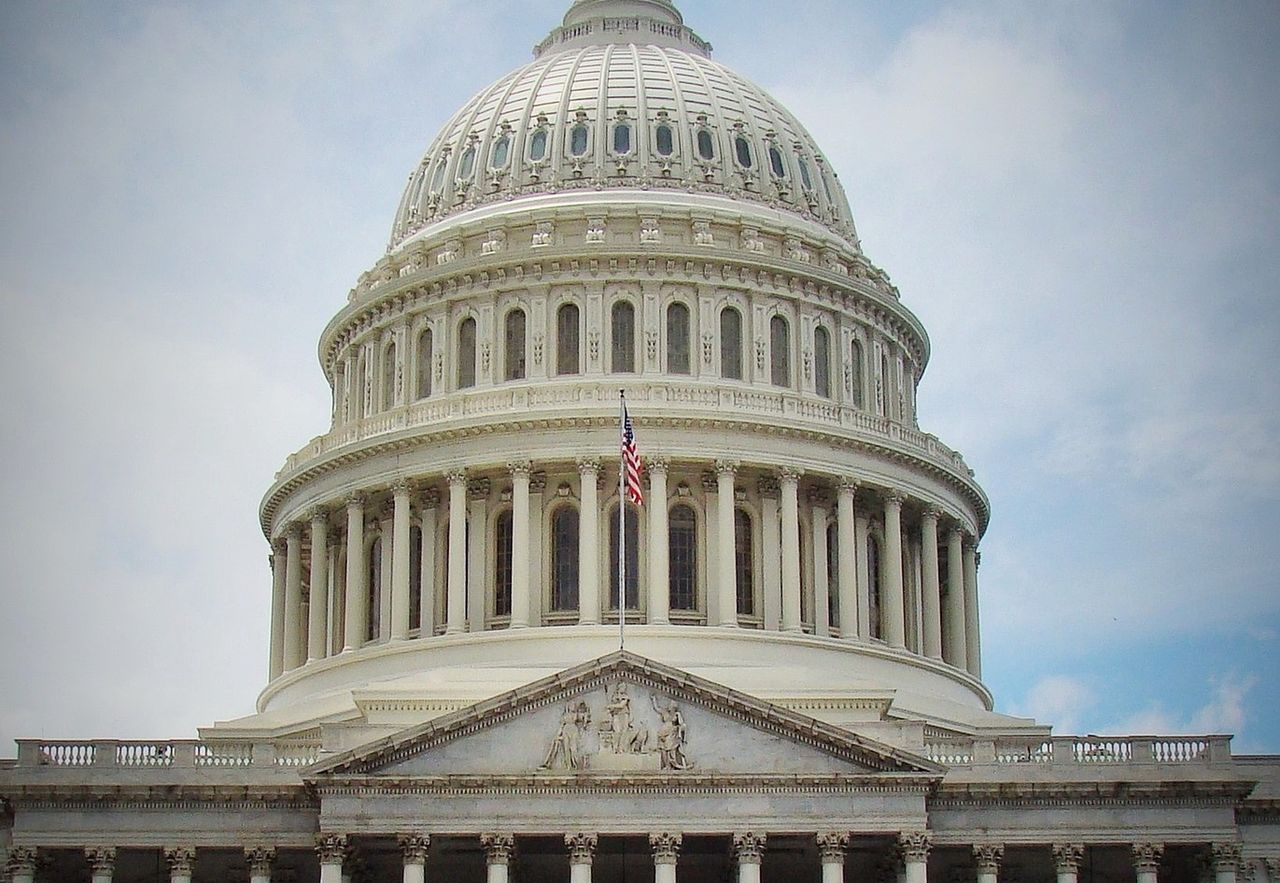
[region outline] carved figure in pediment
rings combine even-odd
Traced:
[[[656,735],[656,747],[659,755],[661,770],[682,770],[690,768],[692,764],[688,761],[683,752],[686,732],[685,722],[678,706],[670,699],[665,707],[659,705],[656,696],[651,696],[651,703],[661,722]]]
[[[584,735],[591,722],[590,710],[585,702],[579,701],[576,705],[571,703],[566,706],[561,718],[559,730],[553,740],[541,769],[554,770],[578,770],[586,767],[586,753],[584,749]]]
[[[636,725],[633,720],[630,696],[625,683],[617,683],[607,695],[606,711],[610,720],[601,723],[601,748],[619,754],[644,754],[651,732],[645,727]]]

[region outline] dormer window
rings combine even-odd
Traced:
[[[706,161],[711,161],[715,159],[714,141],[711,132],[706,129],[699,129],[696,140],[699,156]]]
[[[630,154],[632,149],[632,129],[630,123],[620,122],[615,125],[613,135],[613,151],[615,155],[622,156]]]
[[[813,191],[813,185],[811,173],[809,165],[805,158],[799,157],[798,162],[802,184],[806,191]]]
[[[476,151],[474,146],[469,146],[463,154],[460,160],[458,174],[458,179],[463,180],[469,179],[473,176],[475,165]]]
[[[510,136],[504,133],[499,138],[494,144],[491,150],[490,159],[490,169],[499,170],[506,168],[509,160],[510,150]]]
[[[738,164],[745,169],[750,169],[753,165],[753,158],[749,141],[745,135],[739,134],[734,138],[735,152],[735,156]]]
[[[776,146],[771,145],[768,150],[769,159],[772,172],[775,177],[782,179],[786,177],[786,172],[784,160],[781,152]]]
[[[439,157],[432,181],[431,186],[431,192],[437,194],[442,192],[446,172],[448,163],[448,153],[446,152]]]
[[[570,154],[574,157],[580,157],[585,156],[588,150],[589,142],[589,131],[588,126],[584,123],[578,123],[572,128],[570,136]]]
[[[671,157],[674,153],[674,135],[672,127],[666,123],[662,123],[657,126],[655,133],[656,152],[659,156],[666,157]]]
[[[547,153],[548,133],[546,129],[540,128],[533,133],[530,139],[529,154],[530,161],[539,162],[546,158]]]

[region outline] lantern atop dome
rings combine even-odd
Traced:
[[[574,0],[560,26],[534,49],[535,56],[564,49],[615,44],[635,44],[675,48],[709,57],[712,47],[685,25],[681,14],[670,0]]]

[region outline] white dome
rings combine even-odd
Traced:
[[[489,203],[566,191],[679,191],[767,206],[820,222],[856,251],[856,232],[846,196],[814,140],[790,112],[764,90],[709,57],[710,47],[683,24],[679,13],[665,0],[579,0],[567,13],[564,24],[535,49],[536,59],[479,92],[444,126],[409,179],[391,235],[393,250],[436,221]]]

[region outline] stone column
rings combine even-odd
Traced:
[[[780,551],[780,484],[776,478],[767,476],[759,479],[758,483],[761,511],[761,570],[763,581],[761,594],[764,629],[777,631],[781,626],[781,614],[782,593],[781,589],[782,571]]]
[[[347,507],[345,605],[344,652],[357,649],[363,644],[367,629],[367,614],[366,599],[367,595],[364,534],[364,498],[355,494],[346,500]]]
[[[837,593],[839,604],[839,627],[842,638],[847,640],[857,638],[859,621],[858,610],[857,562],[854,506],[857,482],[845,478],[839,485],[837,495],[837,522],[838,556]]]
[[[729,461],[716,461],[717,485],[717,543],[718,565],[718,616],[717,625],[724,627],[738,627],[737,610],[735,516],[735,479],[737,464]]]
[[[848,834],[844,832],[822,832],[816,836],[821,865],[821,883],[842,883],[844,876],[844,867],[847,847],[850,839]]]
[[[316,852],[319,860],[320,868],[319,883],[342,883],[343,875],[343,864],[347,849],[347,839],[345,835],[339,834],[318,834],[317,839]]]
[[[1137,883],[1158,883],[1159,866],[1164,853],[1164,846],[1160,843],[1134,843],[1131,848]]]
[[[931,843],[931,838],[927,831],[916,831],[914,832],[904,832],[899,835],[898,842],[902,857],[905,883],[927,883],[927,864]]]
[[[271,545],[272,551],[269,560],[272,572],[272,600],[269,673],[272,680],[283,673],[285,654],[284,648],[285,596],[285,548],[279,541],[273,541]]]
[[[871,612],[870,601],[871,597],[870,574],[868,555],[868,547],[870,536],[870,517],[867,511],[859,508],[855,505],[854,515],[855,535],[855,543],[857,551],[857,583],[858,637],[865,639],[870,638],[872,633]]]
[[[391,536],[391,570],[390,593],[391,608],[390,627],[390,640],[407,640],[409,631],[410,591],[410,531],[411,523],[410,488],[407,482],[399,482],[393,486],[393,518]],[[387,547],[384,542],[384,555]]]
[[[676,871],[679,851],[682,844],[682,837],[681,833],[661,832],[649,834],[649,841],[653,854],[655,883],[676,883],[677,878]]]
[[[937,507],[930,506],[924,510],[921,520],[922,586],[923,646],[924,655],[933,659],[942,659],[941,599],[939,577],[938,544],[938,521],[940,512]]]
[[[966,655],[967,670],[975,677],[981,678],[980,635],[978,595],[977,584],[977,556],[976,541],[971,541],[963,546],[965,617]]]
[[[963,583],[962,534],[960,526],[952,526],[948,533],[948,575],[947,580],[948,592],[946,602],[946,629],[944,635],[944,660],[949,664],[958,668],[967,668],[967,654],[965,634],[965,607]]]
[[[449,529],[446,634],[458,634],[466,631],[466,580],[467,572],[466,549],[466,499],[467,493],[466,474],[463,469],[448,473],[449,494]]]
[[[827,569],[828,558],[827,537],[828,500],[825,493],[815,488],[810,490],[809,499],[811,510],[811,541],[814,600],[813,618],[815,635],[830,636],[830,618],[829,595],[831,590],[830,579]]]
[[[170,883],[191,883],[195,860],[195,851],[193,847],[164,848],[164,858],[169,871]]]
[[[112,847],[89,847],[84,850],[90,869],[92,883],[111,883],[116,857],[116,849]]]
[[[801,472],[784,468],[779,474],[781,498],[782,616],[782,632],[802,632],[801,591],[801,580],[798,509],[798,483]]]
[[[488,564],[487,540],[488,534],[488,501],[491,490],[490,479],[475,479],[468,483],[467,581],[467,614],[469,630],[474,633],[480,633],[486,630],[487,603],[489,596],[487,588]]]
[[[272,867],[276,857],[276,850],[268,847],[249,847],[244,850],[250,876],[250,883],[271,883]]]
[[[37,850],[31,847],[17,846],[10,849],[7,862],[7,866],[12,883],[34,883],[38,862]]]
[[[570,869],[570,883],[591,883],[592,863],[598,840],[596,833],[580,833],[565,834],[565,843],[569,847]]]
[[[1077,883],[1079,866],[1083,857],[1083,845],[1075,842],[1070,844],[1055,844],[1051,847],[1056,873],[1057,883]]]
[[[881,570],[884,587],[882,602],[885,632],[883,636],[887,643],[894,647],[905,648],[905,599],[902,561],[901,507],[905,496],[891,489],[885,496],[884,524],[885,544]]]
[[[401,835],[397,840],[402,854],[403,868],[402,875],[403,883],[425,883],[425,866],[431,838],[427,835]]]
[[[512,479],[512,560],[510,628],[524,628],[529,625],[531,604],[530,585],[530,483],[531,466],[530,461],[518,461],[507,465]]]
[[[648,566],[649,581],[648,594],[648,624],[669,624],[669,608],[670,594],[667,493],[668,463],[665,459],[646,460],[646,470],[650,483],[648,507],[649,511]]]
[[[733,834],[732,840],[734,855],[737,865],[737,883],[760,883],[761,877],[761,863],[767,835],[750,832],[739,832]]]
[[[437,520],[437,514],[440,502],[440,494],[436,489],[430,489],[424,493],[421,506],[420,603],[420,638],[435,635],[436,597],[437,588],[435,579],[436,571],[435,563]]]
[[[328,530],[328,515],[326,510],[318,508],[311,513],[310,530],[311,543],[309,580],[310,588],[307,652],[308,661],[322,659],[327,655],[327,623],[329,603],[328,594],[328,575],[329,553],[327,536]]]
[[[593,625],[600,623],[599,546],[599,515],[598,490],[599,462],[590,458],[577,461],[580,475],[579,574],[579,623],[583,625]]]
[[[290,671],[302,664],[305,654],[302,618],[302,600],[301,527],[298,523],[289,524],[286,530],[286,570],[285,595],[284,666],[286,671]]]
[[[1237,873],[1242,867],[1242,851],[1241,844],[1237,842],[1224,842],[1211,844],[1211,857],[1215,883],[1236,883]]]
[[[977,866],[977,883],[998,883],[999,870],[1003,859],[1004,849],[1003,844],[979,844],[972,847]]]
[[[509,867],[514,849],[514,837],[510,834],[489,833],[481,835],[481,841],[486,853],[487,883],[507,883],[509,876]]]

